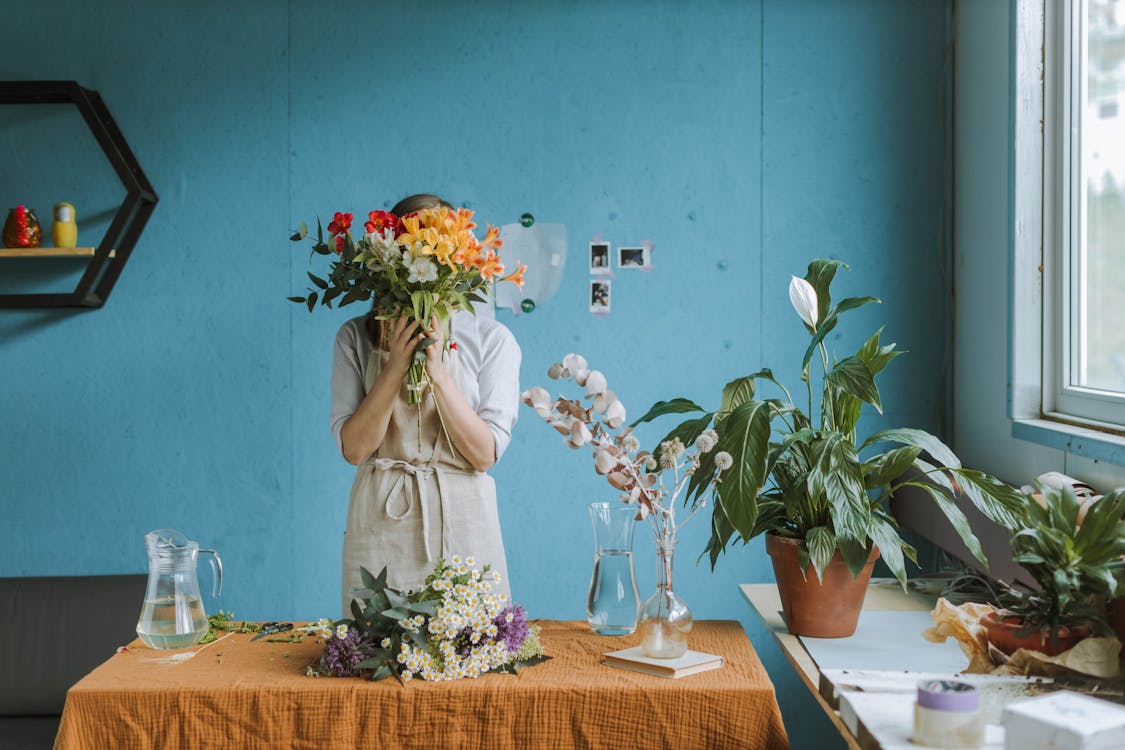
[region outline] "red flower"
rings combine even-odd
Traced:
[[[335,252],[341,255],[345,245],[345,238],[343,234],[339,234],[335,236]]]
[[[365,228],[368,233],[376,233],[380,234],[386,229],[391,229],[396,237],[402,233],[403,229],[401,221],[398,216],[390,212],[382,211],[371,211],[369,214],[369,221],[365,222]]]
[[[328,224],[328,231],[334,235],[339,235],[348,231],[351,225],[353,217],[353,213],[347,213],[335,212],[333,220]]]

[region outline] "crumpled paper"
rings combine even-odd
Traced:
[[[1033,650],[1019,649],[1010,658],[989,645],[986,630],[979,622],[981,617],[995,610],[991,605],[972,603],[955,606],[940,597],[930,615],[936,625],[923,632],[923,637],[932,642],[940,643],[951,637],[955,638],[970,662],[964,673],[984,674],[1063,677],[1074,673],[1102,678],[1119,677],[1119,654],[1122,644],[1115,638],[1085,638],[1070,649],[1051,657]]]

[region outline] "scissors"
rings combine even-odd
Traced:
[[[262,630],[250,640],[255,641],[268,635],[274,634],[291,630],[295,627],[292,623],[270,622],[262,623]]]

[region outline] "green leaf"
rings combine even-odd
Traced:
[[[751,538],[757,515],[757,496],[764,485],[767,477],[766,466],[769,450],[770,424],[770,406],[764,401],[748,401],[735,408],[722,423],[716,452],[723,451],[730,453],[734,465],[724,473],[717,490],[717,501],[736,531],[747,541]]]
[[[819,580],[823,583],[823,573],[836,551],[836,538],[832,531],[826,527],[819,526],[812,529],[807,533],[805,538],[808,549],[810,560]]]
[[[814,260],[809,264],[805,278],[813,287],[817,294],[818,306],[818,332],[821,323],[825,321],[831,306],[830,286],[839,268],[849,269],[847,265],[838,260],[820,258]]]
[[[873,434],[866,439],[860,449],[882,442],[896,443],[919,447],[945,467],[957,469],[961,467],[961,463],[950,449],[936,437],[922,430],[910,428],[896,428],[881,431]]]
[[[881,372],[891,360],[903,353],[894,351],[896,345],[892,343],[885,346],[880,346],[879,338],[884,328],[880,328],[861,348],[856,356],[865,363],[873,377]]]
[[[306,303],[306,298],[298,296],[291,296],[287,298],[290,301],[297,303]]]
[[[642,423],[648,422],[665,415],[673,413],[703,412],[704,409],[688,399],[680,398],[675,398],[669,401],[659,401],[654,404],[645,415],[633,422],[631,426],[635,426]]]
[[[825,378],[826,383],[831,387],[836,388],[874,406],[878,412],[882,413],[879,393],[872,376],[865,363],[854,357],[848,357],[835,365]]]
[[[720,418],[724,417],[741,404],[754,398],[755,389],[754,376],[745,376],[727,383],[722,392],[721,404],[718,413]]]
[[[864,464],[865,480],[865,489],[873,489],[887,485],[899,477],[914,463],[922,449],[917,446],[906,446],[893,449],[872,459]]]
[[[290,238],[291,241],[299,241],[303,239],[303,237],[299,232],[291,235]]]
[[[328,283],[324,280],[309,272],[306,273],[310,279],[317,287],[321,289],[325,289],[328,287]]]
[[[883,561],[899,581],[904,591],[906,591],[907,583],[907,578],[903,553],[903,542],[896,528],[889,521],[873,515],[868,532],[871,539],[879,549]]]
[[[834,329],[838,321],[837,317],[831,314],[824,320],[819,322],[816,330],[807,348],[802,361],[802,380],[807,382],[809,375],[809,367],[814,353],[818,345],[822,342],[826,335]]]
[[[868,296],[856,297],[846,298],[842,300],[833,308],[832,312],[836,315],[858,308],[871,303],[881,303],[880,299]]]
[[[317,292],[312,292],[309,296],[306,301],[307,306],[310,313],[312,312],[316,304],[318,296]]]
[[[924,482],[906,482],[905,486],[913,486],[921,488],[929,494],[949,521],[963,542],[976,559],[987,567],[988,562],[985,557],[979,541],[973,532],[965,515],[949,496],[940,487]]]
[[[979,511],[995,523],[1009,529],[1017,527],[1027,502],[1027,497],[1011,486],[983,472],[961,468],[952,470],[956,478],[958,487],[970,500]]]

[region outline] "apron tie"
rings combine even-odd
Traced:
[[[432,553],[429,539],[431,494],[436,488],[441,527],[441,554],[443,560],[448,557],[451,544],[449,524],[444,522],[449,516],[447,501],[447,493],[443,491],[441,477],[446,473],[474,475],[479,472],[447,469],[429,465],[418,465],[397,459],[378,458],[373,461],[373,469],[381,471],[394,471],[399,474],[387,496],[384,508],[389,518],[399,521],[411,514],[414,508],[415,486],[419,498],[424,549],[427,563],[432,562]]]

